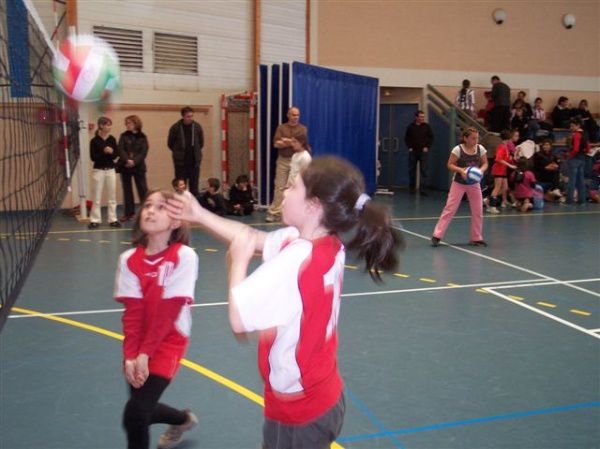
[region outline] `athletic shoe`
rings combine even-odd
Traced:
[[[126,222],[132,220],[134,216],[134,214],[130,214],[132,215],[124,215],[118,220],[121,222]]]
[[[495,207],[488,207],[487,210],[488,213],[495,214],[500,214],[500,211]]]
[[[490,207],[490,201],[489,197],[487,197],[483,199],[483,206],[486,208]]]
[[[469,244],[471,246],[482,247],[486,247],[488,246],[486,242],[482,240],[477,240],[479,241],[470,241]]]
[[[95,222],[91,222],[90,224],[89,222],[88,229],[95,229],[99,227],[100,225],[99,223]]]
[[[431,237],[431,246],[434,247],[438,247],[440,242],[440,239],[435,237]]]
[[[116,228],[120,228],[121,226],[120,222],[118,221],[114,221],[109,224],[110,227]]]
[[[164,433],[160,437],[157,445],[157,449],[171,449],[177,446],[183,439],[183,433],[190,430],[198,424],[198,418],[189,410],[185,410],[187,417],[186,421],[180,425],[170,425]]]
[[[270,223],[278,222],[279,221],[279,217],[272,215],[268,214],[265,219],[265,222]]]

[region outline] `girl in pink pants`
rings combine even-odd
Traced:
[[[475,246],[487,246],[482,235],[483,213],[481,185],[477,183],[472,184],[468,183],[466,176],[467,167],[476,166],[483,172],[487,171],[488,165],[485,148],[478,144],[478,131],[474,128],[469,127],[463,131],[462,136],[463,142],[452,149],[447,165],[448,169],[455,174],[450,189],[445,207],[435,227],[431,241],[432,246],[438,246],[458,208],[465,193],[468,197],[471,212],[470,245]]]

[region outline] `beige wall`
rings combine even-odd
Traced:
[[[598,28],[600,21],[600,2],[584,0],[555,1],[478,1],[323,0],[316,3],[318,10],[318,64],[330,66],[352,66],[493,72],[600,77],[600,42]],[[492,18],[492,10],[501,7],[507,12],[507,21],[502,25],[496,25]],[[570,12],[576,16],[576,26],[570,30],[564,29],[561,16]]]
[[[143,132],[147,135],[149,142],[149,151],[146,161],[148,188],[153,189],[160,188],[171,189],[171,182],[174,176],[174,170],[170,151],[166,144],[169,130],[171,125],[180,119],[180,105],[115,105],[113,109],[101,114],[108,116],[113,121],[112,134],[118,140],[121,133],[125,131],[124,118],[129,115],[138,115],[143,123]],[[203,128],[205,144],[201,169],[201,180],[214,176],[213,167],[216,158],[221,156],[217,153],[211,150],[211,144],[213,133],[211,120],[213,114],[211,106],[195,105],[191,104],[195,111],[194,118]],[[84,152],[79,162],[87,168],[87,199],[93,199],[91,176],[93,164],[89,159],[89,148],[86,136],[84,143]],[[79,203],[79,176],[81,176],[81,167],[78,167],[74,177],[74,193],[68,194],[62,207],[72,207]],[[118,203],[122,204],[122,187],[119,177],[117,183],[117,195]],[[100,114],[97,110],[90,113],[90,123],[95,123]],[[104,193],[102,204],[106,204],[106,194]],[[94,131],[89,134],[90,140],[93,135]],[[199,187],[203,187],[202,180]]]

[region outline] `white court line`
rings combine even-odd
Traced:
[[[589,294],[600,298],[600,293],[595,292],[569,283],[565,281],[561,281],[557,279],[520,266],[473,251],[442,242],[440,242],[440,245],[444,245],[463,252],[483,258],[502,265],[540,277],[546,280],[554,282]],[[398,230],[406,233],[429,241],[430,237],[410,231],[400,227],[396,227]]]
[[[600,333],[600,328],[596,329],[590,329],[590,332],[596,333]]]
[[[519,306],[551,319],[560,323],[598,339],[600,339],[600,335],[596,334],[593,330],[589,330],[568,321],[551,314],[542,310],[536,308],[520,301],[514,300],[507,296],[494,290],[494,287],[483,288],[485,291]]]
[[[399,293],[420,292],[424,292],[440,290],[460,289],[469,288],[478,288],[492,286],[492,287],[508,285],[506,286],[509,287],[513,284],[518,284],[522,282],[527,282],[532,284],[530,285],[537,285],[534,278],[532,280],[520,281],[512,281],[496,282],[484,283],[470,284],[446,286],[430,287],[404,289],[381,291],[377,291],[357,293],[349,293],[340,295],[343,297],[354,297],[365,296],[382,295]],[[544,281],[540,279],[540,283]]]
[[[472,288],[479,288],[488,286],[501,287],[507,284],[516,284],[524,282],[535,282],[529,285],[537,285],[534,280],[517,280],[513,281],[502,281],[485,283],[461,285],[445,286],[395,290],[383,291],[374,291],[370,292],[342,294],[341,297],[347,297],[370,296],[374,295],[413,292],[422,292],[440,290]],[[80,311],[29,314],[25,315],[19,314],[13,315],[9,315],[8,318],[33,318],[41,316],[58,316],[83,315],[109,313],[119,313],[123,311],[123,308],[116,308],[114,309],[103,309]],[[229,303],[225,302],[197,303],[191,305],[191,307],[201,307],[224,306]]]

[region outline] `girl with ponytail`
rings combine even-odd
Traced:
[[[172,218],[200,225],[229,245],[229,321],[234,333],[239,334],[256,331],[260,332],[258,364],[265,386],[265,421],[263,427],[263,448],[280,447],[326,449],[341,432],[345,408],[343,385],[337,366],[337,326],[343,280],[345,249],[340,236],[351,234],[347,247],[365,261],[365,268],[374,280],[381,281],[379,270],[394,270],[398,264],[398,252],[404,245],[400,233],[392,227],[386,208],[372,202],[364,192],[364,181],[359,171],[346,161],[335,157],[317,157],[294,179],[284,194],[281,216],[286,227],[269,233],[255,230],[244,224],[217,216],[201,208],[188,192],[169,201],[168,210]],[[263,263],[248,276],[248,267],[256,250],[262,253]]]

